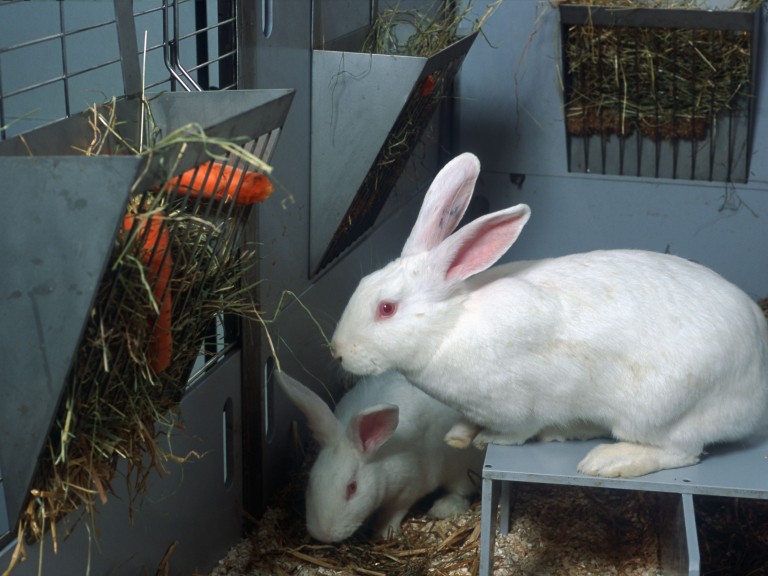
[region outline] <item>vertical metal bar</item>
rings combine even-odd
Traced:
[[[511,523],[511,502],[512,482],[503,481],[501,484],[499,503],[499,532],[505,535],[509,534]]]
[[[482,486],[481,519],[480,552],[480,563],[479,576],[489,576],[493,574],[496,524],[497,520],[497,507],[499,495],[499,483],[502,482],[483,477]]]
[[[568,115],[567,106],[570,97],[572,82],[567,54],[568,30],[568,25],[561,22],[560,26],[561,52],[561,61],[563,64],[564,88],[563,86],[564,100],[564,105],[563,107],[566,147],[567,170],[569,173],[572,169],[572,161],[571,157],[573,145],[572,138],[568,125]]]
[[[206,62],[210,62],[210,53],[208,39],[208,31],[207,2],[204,0],[195,0],[194,8],[196,33],[195,34],[196,57],[198,63]],[[210,64],[197,69],[198,84],[204,90],[210,89]]]
[[[179,49],[175,45],[175,40],[170,39],[169,30],[169,20],[168,16],[169,8],[169,1],[175,0],[163,0],[162,7],[163,44],[164,63],[166,68],[171,75],[171,90],[176,91],[176,83],[180,84],[185,91],[190,91],[190,89],[179,75],[174,69],[173,64],[174,57],[173,53]]]
[[[237,54],[237,40],[236,11],[235,0],[219,0],[218,5],[219,22],[218,33],[218,40],[219,54],[233,54],[219,61],[219,88],[232,87],[236,89],[238,86],[238,80],[237,71],[238,67]]]
[[[139,53],[133,10],[133,0],[113,0],[114,9],[123,81],[125,95],[131,96],[141,93],[142,89],[141,71],[138,57]]]
[[[654,130],[653,128],[655,156],[654,169],[654,175],[657,179],[659,175],[660,160],[661,150],[659,128],[660,116],[660,107],[659,103],[660,97],[658,84],[654,81],[653,91],[654,111]],[[652,56],[652,64],[654,71],[654,78],[658,77],[657,73],[660,61]],[[658,37],[654,35],[654,54],[659,54]]]
[[[709,168],[708,180],[713,181],[716,152],[717,119],[714,113],[715,102],[714,98],[715,90],[710,90],[710,104],[708,114],[709,118],[710,132]],[[715,41],[715,31],[711,30],[709,33],[709,55],[710,61],[713,61],[714,53],[716,44]]]
[[[2,80],[3,75],[2,72],[2,66],[0,61],[0,141],[7,139],[6,120],[5,115],[4,100],[3,96],[4,92]]]
[[[692,128],[695,132],[695,126],[697,115],[697,108],[698,100],[696,96],[695,83],[697,76],[697,59],[691,58],[691,65],[690,81],[691,87],[691,118]],[[691,150],[691,168],[690,179],[696,179],[696,167],[698,155],[697,139],[692,138],[690,142]]]
[[[597,123],[599,130],[599,140],[601,156],[600,158],[601,174],[606,174],[606,143],[608,139],[608,135],[606,132],[603,109],[598,108],[598,118]],[[598,65],[597,74],[599,78],[603,78],[605,66],[603,60],[604,55],[603,50],[603,42],[601,41],[600,34],[597,34],[597,67]]]
[[[619,149],[619,167],[618,171],[619,175],[624,175],[624,156],[626,139],[625,134],[625,113],[626,107],[624,105],[618,112],[617,137],[617,141]],[[617,35],[616,58],[617,61],[623,61],[623,48],[621,40],[624,35]],[[627,93],[626,87],[627,79],[625,71],[620,80],[619,89],[624,88],[623,92]]]
[[[66,50],[66,38],[65,27],[64,6],[64,2],[59,2],[60,37],[60,41],[62,68],[62,75],[64,94],[65,115],[69,117],[71,112],[69,90],[69,74]]]
[[[192,77],[182,65],[180,58],[180,43],[181,37],[179,15],[179,0],[173,0],[173,41],[175,48],[172,64],[175,70],[178,70],[183,75],[196,91],[202,91],[200,85]]]
[[[672,89],[671,132],[672,152],[673,156],[672,161],[672,178],[676,179],[677,175],[679,144],[679,137],[677,131],[677,114],[678,110],[677,89],[677,80],[680,73],[680,65],[678,51],[678,42],[681,29],[674,29],[672,32],[672,66],[673,70],[672,79]]]
[[[635,128],[636,154],[636,169],[635,176],[640,177],[642,164],[642,149],[644,140],[640,128],[642,111],[637,101],[635,111],[633,112]],[[640,54],[640,36],[641,30],[638,28],[633,28],[633,34],[634,40],[635,68],[634,72],[635,76],[635,94],[639,95],[641,93]]]
[[[760,30],[762,21],[763,5],[755,9],[752,16],[753,22],[749,44],[750,48],[751,70],[750,76],[749,89],[750,93],[745,94],[747,101],[747,122],[746,155],[744,181],[746,182],[749,176],[753,137],[753,120],[757,101],[757,97],[759,61],[758,51],[759,51]]]

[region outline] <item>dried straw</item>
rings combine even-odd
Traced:
[[[751,96],[752,33],[743,31],[682,29],[678,28],[639,28],[623,26],[570,25],[564,41],[566,67],[566,129],[571,135],[590,136],[594,134],[627,136],[635,130],[652,139],[703,139],[721,112],[745,113]],[[597,6],[648,8],[652,7],[699,8],[689,2],[638,3],[633,0],[596,0],[576,3]],[[753,9],[755,3],[738,1],[733,9],[744,10]]]
[[[363,44],[362,52],[420,57],[430,57],[451,45],[459,39],[459,27],[466,22],[470,22],[469,16],[473,9],[471,1],[464,6],[459,2],[445,2],[435,1],[425,9],[402,9],[399,1],[392,7],[382,10],[377,16]],[[471,32],[478,31],[501,2],[496,0],[487,6],[485,13],[478,19],[471,23]]]

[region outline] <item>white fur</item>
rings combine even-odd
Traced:
[[[539,434],[546,439],[607,435],[623,442],[593,450],[579,465],[579,471],[590,475],[637,476],[661,469],[695,464],[706,444],[743,438],[764,422],[768,401],[768,325],[759,308],[745,293],[708,268],[671,255],[633,250],[599,251],[531,262],[518,262],[488,269],[515,241],[531,213],[524,204],[478,218],[456,232],[441,230],[443,240],[428,244],[409,239],[402,257],[363,279],[343,313],[332,341],[332,351],[346,370],[362,375],[397,369],[415,385],[461,412],[467,420],[450,431],[446,441],[464,446],[480,428],[474,443],[523,443]],[[453,213],[459,196],[467,203],[480,166],[475,157],[464,153],[442,170],[462,177],[437,176],[421,210],[441,210],[440,197]],[[376,316],[380,301],[395,302],[398,311],[391,317]],[[447,189],[439,187],[454,179],[463,184]],[[430,236],[421,229],[416,237]]]
[[[436,501],[429,514],[442,518],[463,511],[469,504],[468,496],[476,491],[483,459],[483,452],[452,449],[442,441],[444,434],[462,417],[456,411],[435,400],[410,384],[399,373],[389,373],[361,380],[341,399],[334,414],[316,394],[281,372],[278,379],[288,396],[304,413],[321,449],[311,470],[306,495],[307,528],[310,535],[323,542],[338,542],[351,536],[365,521],[373,516],[375,534],[383,537],[399,532],[401,522],[407,512],[418,500],[442,487],[447,493]],[[353,497],[347,499],[347,487],[354,480],[358,489]],[[367,425],[361,423],[368,417]]]

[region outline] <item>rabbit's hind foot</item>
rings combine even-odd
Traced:
[[[623,477],[628,478],[641,476],[664,469],[684,467],[699,463],[699,455],[682,452],[678,450],[625,442],[618,442],[613,444],[603,444],[593,448],[579,464],[577,468],[578,472],[586,475],[608,477]]]

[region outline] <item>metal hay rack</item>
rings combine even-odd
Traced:
[[[0,169],[15,198],[2,216],[4,293],[12,296],[3,314],[14,332],[3,334],[3,366],[7,366],[0,417],[4,449],[0,455],[10,531],[18,517],[34,518],[35,499],[26,500],[37,473],[67,460],[66,451],[81,448],[66,432],[76,421],[94,435],[102,424],[105,437],[113,438],[136,425],[135,447],[111,445],[90,452],[92,466],[67,471],[69,483],[82,473],[80,485],[104,494],[119,456],[129,459],[139,489],[145,451],[154,454],[154,424],[181,399],[193,374],[221,358],[234,339],[221,334],[238,326],[226,321],[227,305],[244,301],[245,273],[253,254],[242,240],[254,200],[244,196],[254,176],[267,188],[259,199],[265,198],[272,186],[258,167],[267,168],[293,97],[292,89],[159,94],[148,96],[151,123],[141,126],[146,107],[143,98],[128,96],[0,143]],[[54,520],[97,497],[93,494],[65,503],[44,502]],[[156,345],[165,329],[172,345],[165,360],[157,363]],[[151,133],[155,145],[149,153],[137,154],[141,134]],[[39,536],[46,527],[33,524],[31,532]],[[99,155],[85,156],[98,144]],[[43,453],[40,463],[29,456]]]
[[[614,7],[564,3],[559,5],[564,83],[564,110],[569,171],[629,176],[734,182],[748,181],[751,150],[761,14],[760,7],[741,10],[707,10],[668,8]]]

